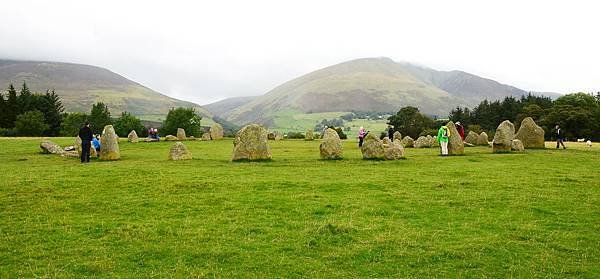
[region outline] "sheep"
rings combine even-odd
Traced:
[[[585,138],[581,138],[583,139],[577,139],[577,142],[581,142],[581,143],[585,142]]]
[[[589,140],[586,142],[587,146],[591,148],[592,147],[592,143],[591,140]]]

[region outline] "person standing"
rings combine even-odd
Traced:
[[[557,143],[556,145],[556,149],[559,149],[560,145],[562,145],[563,149],[566,149],[566,147],[564,144],[564,134],[559,125],[560,124],[556,124],[554,131],[556,137]]]
[[[448,154],[448,144],[450,133],[450,132],[447,126],[443,126],[438,130],[437,140],[440,144],[441,150],[441,155],[443,156],[447,156]]]
[[[463,126],[459,120],[455,125],[456,125],[457,130],[462,140],[464,141],[465,137],[464,127]]]
[[[365,135],[366,137],[366,132],[364,128],[364,127],[361,126],[358,133],[359,145],[359,147],[362,147],[363,142]]]
[[[78,135],[80,138],[82,142],[81,163],[88,162],[90,161],[90,154],[91,142],[93,138],[93,134],[88,121],[86,121],[83,127],[79,130],[79,134]]]
[[[394,129],[393,126],[389,125],[388,128],[388,138],[391,139],[389,140],[393,142]]]

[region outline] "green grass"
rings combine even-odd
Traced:
[[[466,148],[466,157],[438,157],[436,149],[406,149],[407,161],[363,161],[354,141],[344,141],[344,160],[326,161],[319,160],[318,141],[272,141],[273,161],[257,163],[230,163],[232,140],[216,142],[186,142],[195,160],[175,162],[165,160],[171,143],[121,143],[122,161],[82,164],[75,159],[38,154],[39,139],[0,139],[1,176],[0,183],[0,277],[328,277],[569,277],[598,278],[600,273],[600,148],[571,144],[567,150],[529,150],[521,154],[491,154],[487,147]],[[73,139],[61,138],[55,141],[66,146]]]

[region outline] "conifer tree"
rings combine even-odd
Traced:
[[[5,128],[14,128],[14,123],[16,119],[17,115],[19,115],[19,106],[17,97],[17,93],[13,85],[11,84],[10,83],[8,90],[8,94],[7,99],[5,103],[5,114],[4,112],[5,118]]]

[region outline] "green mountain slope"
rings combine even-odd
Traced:
[[[238,124],[253,122],[268,124],[272,123],[280,113],[289,113],[290,110],[302,113],[354,111],[377,111],[382,112],[395,111],[404,106],[410,105],[419,107],[425,113],[444,116],[453,108],[459,105],[472,107],[484,99],[496,100],[510,95],[517,96],[527,93],[523,90],[470,74],[458,71],[444,72],[405,63],[398,63],[388,58],[366,58],[346,62],[321,69],[284,83],[264,95],[236,108],[228,114],[227,119]]]
[[[28,61],[0,60],[0,88],[6,89],[11,82],[17,89],[24,81],[33,92],[43,92],[54,89],[62,98],[66,111],[73,112],[89,112],[93,103],[100,101],[107,104],[112,114],[116,116],[123,111],[127,111],[136,115],[150,116],[155,115],[166,115],[171,107],[193,107],[204,116],[209,116],[213,115],[197,104],[172,98],[150,89],[106,69],[94,66],[68,63]]]
[[[250,102],[256,98],[256,96],[247,96],[245,97],[237,97],[229,98],[209,104],[202,106],[207,110],[215,115],[219,116],[222,118],[227,118],[231,112],[233,110]]]

